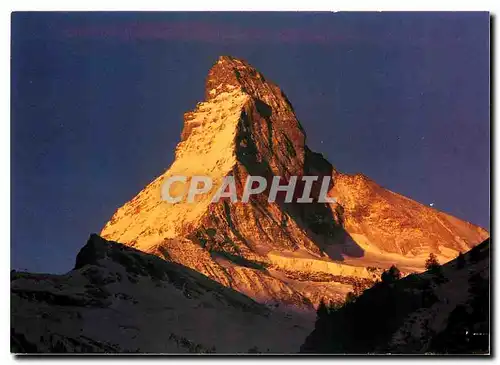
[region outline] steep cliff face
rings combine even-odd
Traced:
[[[361,175],[345,175],[336,170],[319,154],[312,152],[306,145],[306,135],[294,112],[293,107],[283,92],[245,61],[223,55],[209,72],[206,84],[206,100],[185,115],[184,126],[172,166],[131,200],[119,208],[101,232],[102,236],[190,267],[227,286],[246,294],[260,302],[276,305],[291,305],[295,309],[309,309],[323,297],[336,300],[342,299],[356,281],[367,285],[378,277],[382,269],[396,263],[404,272],[423,270],[425,258],[433,251],[444,262],[489,237],[486,231],[384,189]],[[211,198],[225,176],[234,176],[238,198],[242,195],[246,179],[250,175],[264,176],[269,184],[274,176],[280,176],[283,183],[289,181],[291,176],[315,175],[319,177],[312,190],[313,203],[298,204],[296,194],[292,203],[284,203],[282,194],[275,202],[268,202],[269,188],[261,194],[252,196],[248,203],[230,201],[226,198],[211,204]],[[176,175],[188,176],[188,184],[174,183],[170,191],[173,196],[185,193],[191,177],[198,175],[211,176],[214,188],[189,203],[184,199],[176,204],[161,200],[162,183],[168,178]],[[337,198],[337,203],[321,203],[317,200],[323,175],[334,177],[328,195]]]

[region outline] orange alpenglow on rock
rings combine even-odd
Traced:
[[[291,176],[289,181],[282,185],[280,176],[274,176],[272,182],[268,195],[268,202],[274,202],[278,199],[285,203],[290,203],[294,202],[303,203],[312,203],[313,199],[311,196],[312,184],[319,178],[316,176],[304,176],[300,177],[300,182],[304,182],[304,186],[298,188],[301,193],[300,198],[296,192],[298,176]],[[214,185],[210,176],[193,176],[190,181],[189,187],[187,193],[187,202],[194,203],[196,195],[210,193]],[[236,191],[236,183],[233,175],[223,177],[221,184],[216,190],[211,199],[211,203],[217,203],[222,198],[230,198],[230,202],[238,202],[238,197]],[[266,178],[259,176],[248,176],[244,188],[241,199],[242,202],[248,203],[251,196],[265,192],[268,184]],[[170,193],[171,185],[176,182],[187,182],[187,176],[170,176],[163,184],[161,193],[162,199],[169,203],[177,203],[183,200],[186,194],[181,194],[173,197]],[[327,196],[331,178],[330,176],[324,176],[322,180],[320,191],[317,201],[321,203],[334,203],[335,199]],[[280,193],[285,193],[284,199],[281,199]]]
[[[301,310],[309,310],[322,299],[341,300],[359,283],[369,285],[379,278],[383,270],[394,264],[404,273],[424,271],[426,258],[433,252],[442,264],[454,258],[460,251],[465,252],[490,236],[484,229],[441,212],[383,188],[363,175],[349,175],[339,172],[320,154],[312,152],[306,145],[306,135],[294,112],[292,105],[282,90],[245,61],[222,55],[209,72],[206,84],[206,99],[185,115],[181,140],[176,148],[174,161],[168,170],[155,179],[131,200],[119,208],[102,230],[101,236],[187,266],[262,303]],[[193,175],[210,177],[215,192],[227,176],[233,176],[237,195],[242,196],[248,176],[260,176],[270,183],[276,176],[288,182],[292,176],[318,176],[320,181],[311,184],[312,203],[307,204],[293,203],[283,204],[279,192],[276,201],[268,201],[269,186],[261,193],[250,196],[248,203],[224,198],[212,203],[212,194],[201,194],[194,197],[194,204],[183,199],[172,204],[161,198],[162,184],[171,176],[186,176],[188,184]],[[335,199],[334,203],[318,202],[322,177],[332,177],[327,196]],[[184,195],[187,184],[178,180],[170,185],[171,196]]]

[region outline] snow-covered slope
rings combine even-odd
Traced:
[[[201,274],[182,266],[113,242],[109,242],[96,235],[92,235],[77,257],[75,269],[64,275],[34,274],[19,272],[11,272],[11,351],[19,353],[102,352],[181,353],[206,353],[263,352],[282,353],[297,352],[300,344],[311,329],[309,319],[305,318],[302,324],[297,316],[291,320],[289,315],[278,310],[273,311],[238,292],[225,287]]]

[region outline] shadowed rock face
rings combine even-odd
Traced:
[[[260,302],[272,305],[289,306],[307,311],[323,297],[335,300],[342,299],[356,281],[376,280],[383,269],[395,263],[403,272],[422,271],[426,257],[433,251],[443,263],[454,258],[459,251],[466,251],[489,236],[485,230],[425,206],[381,187],[362,175],[347,175],[337,171],[322,155],[312,152],[306,145],[306,135],[294,112],[292,105],[281,90],[245,61],[223,55],[210,70],[206,83],[206,100],[185,115],[183,131],[171,167],[120,208],[102,230],[102,236],[187,266]],[[310,204],[284,203],[281,195],[274,204],[267,201],[268,192],[252,197],[249,203],[233,202],[225,200],[210,204],[210,199],[224,177],[229,175],[235,176],[237,193],[240,198],[248,175],[264,176],[270,182],[274,176],[280,176],[285,183],[292,176],[314,175],[334,177],[328,193],[338,200],[335,204],[318,203],[319,183],[313,186],[314,202]],[[161,187],[165,179],[174,175],[207,175],[212,177],[214,187],[210,193],[197,198],[195,203],[182,202],[170,204],[161,200]],[[183,193],[185,186],[173,184],[171,191],[172,195]]]

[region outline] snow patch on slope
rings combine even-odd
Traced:
[[[179,236],[185,225],[197,221],[206,211],[213,193],[220,185],[224,176],[230,172],[236,162],[234,143],[242,108],[250,97],[237,88],[229,92],[225,92],[207,102],[199,103],[195,111],[191,113],[186,121],[185,131],[189,134],[186,139],[179,143],[176,149],[176,159],[170,168],[162,175],[156,179],[133,199],[118,210],[101,232],[103,237],[125,242],[132,242],[132,246],[145,250],[160,243],[165,239]],[[173,196],[186,193],[192,176],[212,176],[213,186],[210,192],[197,196],[194,203],[188,203],[184,198],[180,203],[170,204],[160,199],[162,183],[169,177],[178,175],[188,176],[187,183],[173,183],[169,192]],[[149,214],[140,214],[145,211]]]

